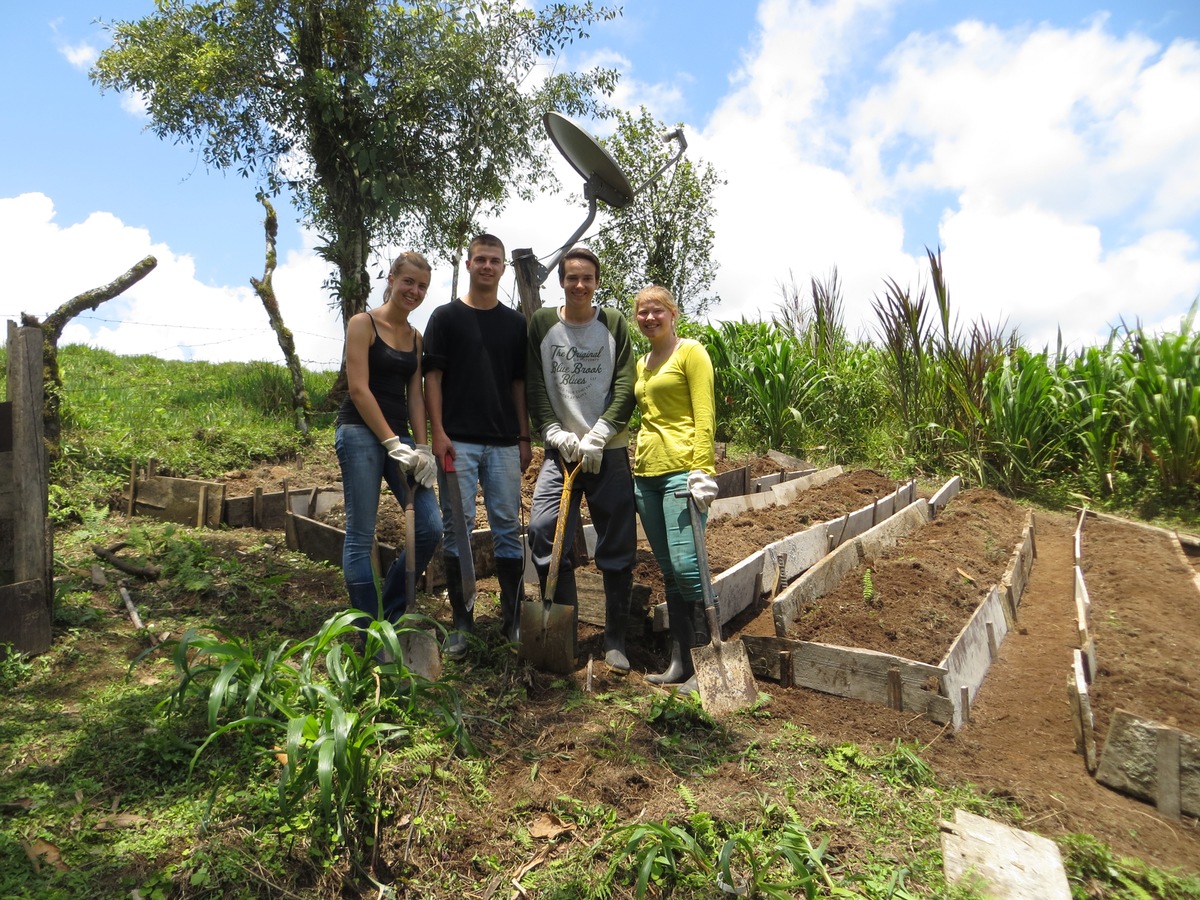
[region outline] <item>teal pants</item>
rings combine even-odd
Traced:
[[[703,604],[703,593],[695,540],[692,530],[687,496],[677,497],[676,491],[686,491],[688,471],[650,477],[636,476],[634,480],[636,506],[643,528],[663,575],[664,589],[669,600],[674,597],[689,603]],[[706,520],[706,512],[701,519]]]

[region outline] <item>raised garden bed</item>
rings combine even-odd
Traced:
[[[937,519],[932,516],[934,505],[921,500],[830,553],[789,586],[772,603],[768,626],[765,614],[742,630],[757,675],[784,683],[921,712],[936,721],[961,726],[969,717],[969,707],[997,650],[1012,625],[1035,554],[1033,515],[992,491],[971,490],[948,501],[946,492],[939,492]]]
[[[1177,536],[1164,530],[1082,512],[1075,533],[1075,599],[1079,638],[1068,683],[1076,725],[1077,748],[1083,755],[1088,768],[1102,784],[1157,805],[1166,816],[1200,815],[1200,687],[1194,674],[1200,654],[1200,576],[1190,567]]]

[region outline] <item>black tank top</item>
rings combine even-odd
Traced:
[[[407,403],[407,387],[410,379],[417,369],[417,356],[415,351],[400,351],[388,346],[380,336],[373,317],[370,318],[376,339],[368,347],[368,386],[389,425],[397,436],[410,436]],[[337,421],[338,425],[348,424],[366,425],[348,392],[340,407]]]

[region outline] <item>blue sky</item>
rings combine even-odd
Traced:
[[[632,109],[643,103],[664,122],[684,121],[691,156],[712,163],[729,182],[716,199],[717,318],[770,316],[780,302],[780,284],[839,271],[851,333],[869,337],[875,325],[870,305],[889,279],[917,288],[927,276],[924,247],[941,247],[952,299],[962,322],[1006,323],[1035,346],[1054,342],[1058,328],[1074,348],[1096,342],[1120,321],[1172,329],[1200,292],[1200,9],[1194,0],[985,4],[936,0],[833,0],[829,2],[668,0],[626,3],[624,15],[570,48],[562,66],[612,65],[623,73],[615,102]],[[0,49],[0,242],[0,318],[45,314],[79,292],[107,283],[152,251],[160,265],[144,282],[70,326],[64,340],[174,358],[279,360],[280,354],[247,280],[263,271],[263,234],[252,182],[204,169],[195,150],[155,139],[131,99],[97,91],[86,72],[108,38],[94,20],[135,19],[154,11],[153,0],[45,0],[8,5]],[[315,368],[337,365],[342,331],[321,286],[328,271],[310,250],[316,241],[281,204],[280,261],[274,283],[303,358]],[[488,227],[509,242],[547,255],[582,222],[583,211],[564,193],[513,206]],[[450,271],[442,264],[418,322],[449,295]],[[563,166],[564,185],[577,191],[579,178]],[[559,300],[553,278],[543,292],[548,303]]]

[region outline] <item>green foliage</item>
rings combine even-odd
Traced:
[[[124,356],[80,345],[69,345],[60,349],[59,360],[64,388],[61,454],[51,467],[50,512],[56,522],[98,523],[105,516],[104,504],[119,505],[134,463],[143,469],[151,458],[157,459],[160,473],[189,477],[210,478],[257,461],[285,459],[306,452],[314,442],[333,439],[327,428],[317,428],[308,439],[291,427],[290,377],[284,367],[259,363],[222,363],[169,361],[150,356]],[[323,402],[336,373],[305,373],[311,396]]]
[[[1125,398],[1130,433],[1138,452],[1151,460],[1157,469],[1165,489],[1170,490],[1200,484],[1200,334],[1192,333],[1197,307],[1194,303],[1178,333],[1154,336],[1139,328],[1130,335],[1131,345],[1123,357],[1123,368],[1129,381]]]
[[[1194,900],[1200,897],[1200,878],[1189,874],[1166,872],[1153,868],[1138,860],[1118,856],[1106,845],[1087,834],[1068,835],[1059,841],[1072,890],[1072,896],[1084,900],[1094,897],[1103,897],[1109,900]]]
[[[738,398],[737,406],[742,410],[736,425],[752,433],[755,445],[762,449],[802,451],[805,436],[819,434],[822,418],[821,414],[829,376],[820,369],[814,358],[805,356],[796,342],[782,337],[771,339],[769,325],[742,321],[706,327],[704,341],[719,374],[717,395],[727,398],[726,403],[732,405],[734,396]],[[743,439],[751,437],[743,432]]]
[[[33,665],[26,654],[20,653],[9,643],[0,643],[0,687],[6,691],[12,690],[30,677],[33,671]]]
[[[987,414],[982,423],[983,455],[988,472],[995,477],[986,480],[1011,493],[1021,492],[1052,474],[1056,467],[1061,466],[1068,445],[1066,415],[1067,402],[1062,381],[1046,353],[1036,354],[1019,349],[986,374],[984,391]]]
[[[237,733],[246,733],[264,756],[280,754],[279,813],[292,819],[315,794],[321,815],[328,820],[338,839],[356,843],[366,838],[375,813],[373,784],[381,763],[381,751],[399,742],[412,742],[414,729],[425,721],[423,700],[442,713],[443,734],[466,741],[451,689],[426,681],[405,668],[398,635],[417,625],[413,620],[397,629],[387,622],[371,622],[362,653],[354,648],[359,641],[358,612],[350,610],[331,617],[313,637],[295,643],[285,642],[258,654],[249,643],[217,629],[215,636],[192,629],[168,645],[179,680],[165,706],[177,714],[190,710],[192,697],[204,702],[208,735],[195,751],[189,769],[193,771],[207,749]],[[383,649],[397,662],[376,666],[373,657]],[[386,695],[377,692],[377,677],[387,686]]]
[[[371,288],[367,269],[373,240],[430,248],[453,255],[482,212],[498,211],[514,187],[524,194],[546,181],[549,171],[540,115],[549,108],[587,114],[598,111],[592,94],[611,92],[617,76],[609,69],[532,78],[537,67],[616,12],[593,4],[550,4],[537,11],[514,2],[392,4],[368,0],[218,4],[172,0],[141,20],[111,24],[113,44],[101,54],[90,75],[99,88],[138,93],[146,102],[154,134],[198,147],[206,166],[256,177],[271,194],[287,186],[308,221],[327,241],[319,250],[338,270],[331,284],[345,320],[363,309]]]
[[[611,224],[589,241],[601,262],[603,276],[597,293],[598,301],[629,314],[635,294],[648,284],[659,284],[671,290],[683,317],[699,321],[720,298],[711,291],[719,263],[712,257],[715,239],[713,202],[716,190],[725,183],[711,165],[687,155],[647,186],[631,205],[610,211]],[[617,122],[613,136],[602,142],[637,191],[676,154],[679,145],[659,140],[668,128],[643,106],[636,115],[619,109],[614,112]]]

